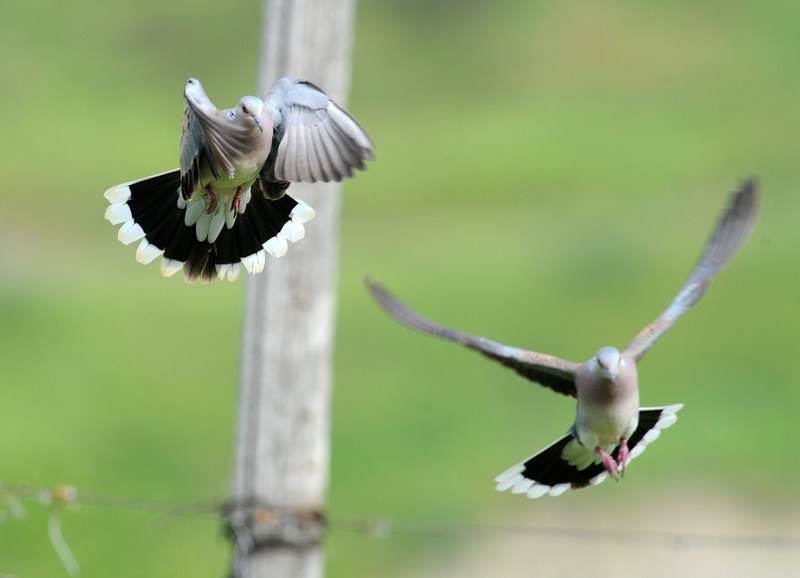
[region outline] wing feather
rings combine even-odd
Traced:
[[[365,161],[374,160],[372,143],[363,128],[343,109],[317,87],[310,83],[296,78],[281,78],[273,87],[266,101],[273,115],[274,146],[278,146],[268,160],[259,177],[262,181],[313,182],[339,181],[352,175],[354,169],[363,170]]]
[[[378,284],[366,279],[366,284],[375,301],[391,316],[401,323],[413,329],[461,344],[505,365],[528,379],[562,394],[575,397],[575,375],[581,364],[568,361],[552,356],[505,345],[480,337],[471,335],[445,327],[416,313]]]
[[[758,205],[757,182],[753,179],[748,179],[742,185],[739,190],[732,194],[728,207],[723,212],[699,260],[682,287],[667,309],[657,318],[640,332],[626,347],[625,352],[634,356],[637,360],[685,313],[701,298],[710,283],[737,253],[749,235],[754,225]]]
[[[218,110],[207,96],[200,82],[195,79],[188,79],[184,92],[185,99],[184,118],[181,141],[181,171],[182,179],[181,188],[184,198],[188,198],[199,184],[203,167],[207,166],[214,178],[219,179],[222,173],[231,178],[235,177],[237,163],[252,152],[252,137],[249,130],[241,123],[231,122],[226,111]]]

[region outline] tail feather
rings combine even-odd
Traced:
[[[263,244],[268,239],[263,239],[257,238],[255,233],[250,224],[250,220],[245,212],[240,216],[244,217],[238,225],[229,230],[234,234],[239,252],[241,257],[252,255],[257,253],[263,249]]]
[[[512,493],[524,493],[532,499],[545,495],[559,495],[569,488],[576,489],[598,484],[607,478],[608,474],[599,458],[584,461],[578,466],[572,465],[565,455],[565,451],[571,455],[575,453],[575,445],[580,443],[571,431],[543,450],[510,468],[496,477],[498,492],[511,489]],[[682,403],[668,406],[640,409],[638,427],[627,441],[631,460],[641,454],[647,445],[658,437],[662,430],[674,424],[677,419],[677,412],[683,407]],[[618,458],[619,446],[611,452],[614,459]],[[594,448],[585,448],[586,453],[594,453]]]
[[[197,281],[207,282],[226,277],[232,281],[236,279],[242,266],[251,274],[264,270],[268,252],[278,257],[285,253],[288,240],[299,240],[304,234],[302,223],[313,217],[313,209],[304,203],[284,194],[280,198],[271,200],[255,189],[230,229],[225,225],[213,241],[198,241],[194,225],[188,226],[184,223],[187,204],[180,196],[181,171],[177,169],[110,188],[104,195],[111,205],[106,212],[106,219],[113,224],[121,224],[120,240],[127,244],[142,238],[136,253],[137,261],[147,263],[162,255],[161,273],[167,277],[182,269],[187,282]]]
[[[153,228],[146,233],[146,239],[154,245],[164,250],[171,245],[176,236],[183,228],[182,226],[183,222],[181,211],[175,211],[166,213],[163,219]]]
[[[201,242],[197,241],[193,227],[187,227],[178,223],[173,230],[173,234],[169,244],[165,246],[164,258],[186,263],[189,259],[195,246]]]
[[[212,256],[213,252],[213,244],[203,241],[194,244],[183,268],[184,276],[187,282],[193,282],[199,280],[205,283],[209,283],[217,278],[217,273],[214,260]]]
[[[142,239],[136,253],[136,261],[143,264],[148,264],[157,258],[163,255],[164,251],[156,246],[148,242],[147,239]]]
[[[175,186],[179,181],[179,171],[177,169],[127,184],[130,190],[130,196],[127,202],[136,221],[145,228],[153,221],[170,210],[177,203],[178,191]]]
[[[280,216],[285,215],[290,215],[297,205],[298,207],[298,202],[289,195],[284,195],[277,199],[267,202],[256,203],[256,208],[265,223],[273,232],[272,237],[280,231],[288,221]],[[261,195],[254,194],[253,197],[257,199]]]
[[[216,261],[220,263],[230,264],[232,263],[239,262],[241,258],[241,253],[235,236],[232,234],[230,229],[226,229],[221,232],[217,240],[217,245],[215,253]]]
[[[253,236],[258,240],[273,237],[280,232],[280,228],[276,229],[268,220],[268,216],[262,209],[262,204],[257,202],[251,207],[247,206],[249,210],[242,214],[243,220],[243,224],[252,231]],[[263,241],[259,244],[263,245]]]

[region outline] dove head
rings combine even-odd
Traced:
[[[253,96],[246,96],[240,99],[235,109],[236,116],[250,119],[263,133],[263,127],[261,119],[265,104],[260,98]]]
[[[624,362],[623,361],[620,351],[613,347],[610,346],[599,349],[596,356],[597,366],[604,375],[613,381],[615,381],[618,373]]]

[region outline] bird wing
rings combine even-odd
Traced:
[[[185,86],[184,96],[186,101],[182,131],[180,160],[181,172],[181,188],[184,198],[188,198],[198,186],[203,165],[207,165],[215,179],[219,179],[222,173],[233,179],[238,164],[251,152],[247,148],[252,144],[248,139],[249,131],[244,125],[227,117],[230,111],[217,109],[209,99],[199,81],[190,77]]]
[[[675,322],[679,317],[687,311],[699,300],[714,277],[720,272],[739,250],[752,229],[757,211],[757,182],[749,178],[732,196],[729,206],[722,212],[721,217],[701,257],[684,284],[669,306],[661,315],[648,325],[629,343],[624,352],[631,355],[638,360]]]
[[[568,361],[552,356],[505,345],[480,337],[471,335],[444,327],[414,312],[379,284],[366,280],[367,287],[375,300],[387,313],[398,321],[412,328],[431,335],[453,341],[476,351],[510,368],[528,379],[562,394],[576,397],[575,375],[581,364]]]
[[[353,169],[364,170],[364,162],[373,160],[373,144],[361,126],[343,109],[312,83],[296,78],[285,77],[278,80],[267,97],[267,105],[273,116],[273,142],[272,149],[259,178],[260,187],[266,194],[273,186],[269,183],[280,183],[285,185],[280,190],[284,190],[287,182],[320,182],[339,181],[352,175]]]

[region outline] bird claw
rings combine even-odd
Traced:
[[[630,454],[626,438],[621,438],[619,447],[617,455],[617,467],[621,475],[624,476],[627,464],[629,460]]]
[[[210,186],[206,186],[206,191],[204,196],[208,206],[205,213],[212,213],[216,211],[218,204],[218,200],[217,196],[213,191]]]
[[[234,216],[237,216],[239,214],[241,199],[241,187],[238,187],[236,192],[233,198],[231,207]]]
[[[594,450],[601,458],[603,462],[604,466],[608,472],[615,480],[619,480],[619,476],[618,471],[617,464],[613,458],[606,451],[599,447]]]

